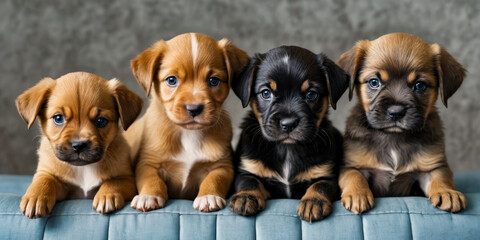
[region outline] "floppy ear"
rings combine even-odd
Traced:
[[[447,106],[447,100],[455,93],[462,83],[467,71],[446,51],[438,44],[436,43],[431,45],[431,47],[433,54],[433,59],[438,78],[440,95],[441,95],[441,99],[446,108]]]
[[[139,84],[144,90],[147,96],[149,96],[152,84],[160,66],[161,62],[161,57],[166,48],[166,43],[162,40],[160,40],[134,58],[131,62],[131,68],[134,76]]]
[[[225,38],[218,41],[218,45],[222,48],[225,61],[227,67],[228,77],[228,82],[231,84],[234,78],[234,76],[238,74],[241,70],[247,63],[249,59],[249,57],[247,53],[242,50],[238,48],[226,38]]]
[[[44,78],[37,84],[33,87],[25,91],[24,93],[17,97],[16,102],[17,109],[19,113],[24,120],[28,124],[28,128],[30,128],[34,122],[41,108],[47,100],[50,93],[53,87],[56,83],[54,79],[50,78]]]
[[[322,53],[317,55],[317,61],[322,71],[324,72],[327,82],[328,89],[330,97],[330,103],[333,109],[336,109],[336,104],[337,102],[349,86],[349,77],[344,70],[337,65],[325,55]]]
[[[357,42],[355,46],[347,52],[343,53],[337,61],[337,64],[342,68],[350,75],[349,92],[349,100],[351,100],[353,96],[353,92],[355,83],[358,82],[358,75],[362,67],[364,58],[365,58],[366,52],[370,44],[369,40],[362,40]]]
[[[127,130],[129,126],[133,123],[140,113],[142,109],[143,105],[143,100],[136,94],[121,83],[117,79],[113,79],[108,82],[110,87],[113,92],[113,96],[115,100],[118,113],[120,117],[123,129]]]
[[[261,58],[263,58],[263,56],[259,54],[255,54],[249,61],[248,63],[238,75],[236,76],[234,81],[232,81],[232,88],[234,92],[237,96],[242,101],[242,105],[244,108],[248,106],[250,97],[251,97],[251,92],[254,80],[256,77],[256,73],[257,69],[261,62]]]

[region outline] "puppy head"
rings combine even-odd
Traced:
[[[317,55],[303,48],[292,46],[282,46],[271,50],[264,54],[256,54],[250,61],[232,87],[235,93],[242,101],[243,107],[247,106],[249,102],[260,124],[261,130],[266,139],[287,144],[312,141],[318,132],[322,119],[326,116],[329,101],[333,108],[348,86],[348,77],[345,72],[323,54]]]
[[[439,90],[443,104],[447,107],[447,101],[460,86],[465,76],[465,69],[447,52],[437,44],[430,45],[418,37],[403,33],[391,33],[372,41],[365,40],[360,41],[349,51],[345,53],[339,58],[338,63],[343,68],[351,75],[350,84],[350,99],[355,88],[366,115],[369,124],[374,128],[390,132],[403,132],[422,128],[428,115],[436,108],[434,106]]]
[[[60,160],[76,166],[84,165],[100,161],[108,147],[118,133],[118,121],[120,117],[123,128],[127,129],[141,111],[143,100],[115,79],[107,81],[95,75],[81,72],[67,74],[56,80],[49,78],[44,79],[18,97],[16,101],[18,111],[30,128],[38,115],[43,134],[47,137],[56,156]]]
[[[196,33],[188,33],[179,35],[168,41],[161,40],[140,54],[131,61],[131,67],[134,75],[147,94],[153,92],[153,101],[158,101],[164,108],[167,115],[171,121],[187,129],[199,129],[213,125],[218,121],[222,110],[222,105],[228,95],[232,78],[247,62],[249,57],[245,52],[239,49],[226,39],[216,41],[208,36]]]

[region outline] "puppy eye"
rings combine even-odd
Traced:
[[[310,90],[306,93],[305,97],[307,101],[313,101],[317,99],[319,95],[318,93],[312,90]]]
[[[417,82],[417,84],[416,82],[413,88],[414,91],[419,92],[424,92],[426,90],[427,86],[425,83],[421,82]]]
[[[372,89],[376,89],[380,87],[380,85],[381,85],[379,80],[374,78],[372,80],[371,78],[368,82],[370,88]]]
[[[103,128],[108,124],[108,120],[107,119],[103,117],[100,117],[95,119],[95,124],[97,128]]]
[[[209,83],[207,84],[211,87],[215,87],[219,85],[220,81],[221,80],[217,77],[210,77],[207,82]]]
[[[54,114],[53,119],[54,123],[59,126],[63,125],[65,123],[65,119],[63,115],[59,114],[55,115]]]
[[[266,90],[261,91],[261,95],[263,99],[270,99],[272,94],[271,95],[271,91],[266,89]]]
[[[166,81],[167,85],[172,87],[176,86],[178,82],[176,77],[174,76],[170,76],[166,78]]]

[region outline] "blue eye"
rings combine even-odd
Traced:
[[[380,85],[381,85],[379,80],[374,78],[372,80],[371,78],[368,82],[370,88],[372,89],[376,89],[380,87]]]
[[[59,114],[55,115],[54,114],[53,119],[54,123],[59,126],[63,125],[65,123],[65,119],[63,115]]]
[[[103,128],[108,124],[108,120],[107,119],[103,117],[100,117],[95,119],[95,124],[97,128]]]
[[[172,87],[176,86],[178,81],[177,82],[177,78],[174,76],[170,76],[166,78],[166,81],[167,85],[171,86]]]
[[[210,87],[214,87],[219,85],[220,81],[221,80],[217,77],[210,77],[208,80],[208,84]]]
[[[261,91],[261,95],[263,99],[270,99],[271,97],[271,91],[266,89],[266,90]]]
[[[425,83],[421,82],[417,82],[416,84],[415,82],[414,88],[413,90],[417,92],[424,92],[426,90],[427,86]]]
[[[313,101],[317,99],[319,95],[316,91],[310,90],[306,93],[305,97],[307,101]]]

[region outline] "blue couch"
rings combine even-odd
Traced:
[[[480,239],[480,171],[455,175],[456,188],[464,193],[468,200],[468,208],[460,213],[452,214],[433,208],[428,199],[423,197],[377,198],[375,207],[367,213],[356,215],[344,209],[338,200],[333,204],[333,213],[326,219],[312,224],[298,219],[296,212],[299,200],[267,200],[267,208],[256,217],[244,217],[233,214],[228,208],[214,213],[201,213],[193,209],[191,200],[169,200],[164,209],[143,213],[137,211],[127,206],[111,215],[101,215],[92,210],[92,200],[71,200],[57,203],[52,213],[45,217],[32,220],[22,215],[19,209],[20,198],[32,180],[30,176],[20,176],[0,175],[0,239],[80,239],[84,240],[103,239],[237,239],[245,240],[252,239],[426,239]]]

